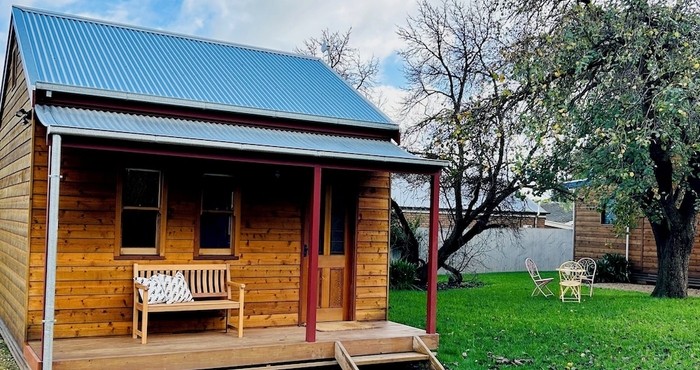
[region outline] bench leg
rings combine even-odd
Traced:
[[[225,332],[227,333],[229,332],[230,320],[230,309],[227,309],[226,312],[226,319]]]
[[[134,304],[133,315],[132,334],[132,338],[135,339],[137,338],[138,318],[138,311]]]
[[[141,337],[141,341],[142,345],[147,343],[147,331],[148,317],[148,313],[145,309],[142,313],[142,320]]]
[[[238,325],[237,330],[238,328],[238,337],[241,338],[243,337],[243,312],[244,310],[242,305],[241,307],[239,307]]]

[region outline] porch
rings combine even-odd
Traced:
[[[340,342],[357,364],[379,363],[422,358],[414,351],[413,336],[419,336],[431,351],[438,347],[439,334],[428,334],[424,330],[388,321],[362,322],[372,328],[317,332],[316,342],[306,342],[306,328],[297,326],[268,328],[246,329],[243,338],[238,338],[235,332],[214,331],[176,334],[153,334],[146,345],[140,344],[140,340],[125,336],[59,339],[53,341],[53,369],[153,369],[196,369],[262,366],[272,364],[297,363],[297,367],[335,365],[335,343]],[[38,355],[41,351],[42,342],[37,340],[28,342],[24,351],[32,369],[42,368]]]

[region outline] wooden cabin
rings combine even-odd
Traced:
[[[644,284],[655,284],[658,269],[657,250],[653,232],[647,219],[643,219],[636,228],[630,228],[629,235],[616,235],[613,229],[613,220],[611,215],[599,212],[595,206],[580,202],[576,202],[574,213],[574,258],[591,257],[599,260],[605,253],[616,253],[627,257],[632,264],[633,281]],[[688,274],[690,287],[700,287],[700,238],[696,235],[695,244],[690,259]]]
[[[398,147],[400,128],[317,58],[168,33],[22,7],[13,6],[2,87],[0,149],[0,331],[20,364],[33,369],[132,368],[186,369],[288,364],[304,365],[377,363],[431,357],[438,343],[435,325],[436,295],[437,186],[443,162],[416,157]],[[388,321],[388,293],[390,174],[398,172],[432,175],[431,271],[426,306],[426,327],[417,329]],[[226,330],[222,310],[150,314],[148,344],[133,338],[134,265],[228,264],[232,281],[246,285],[242,338]]]

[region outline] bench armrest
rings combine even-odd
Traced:
[[[242,312],[244,305],[244,300],[245,284],[232,282],[233,281],[227,281],[227,284],[230,290],[231,286],[232,287],[238,288],[238,292],[239,292],[238,296],[238,300],[240,307],[241,312]],[[232,292],[228,293],[231,295]]]
[[[230,286],[241,289],[245,289],[245,284],[232,282],[233,281],[227,281],[227,284]]]
[[[134,282],[134,304],[135,306],[138,299],[138,291],[142,291],[141,302],[144,308],[144,312],[148,310],[148,305],[149,295],[148,291],[149,291],[148,287],[135,281]]]

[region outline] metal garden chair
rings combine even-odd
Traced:
[[[547,297],[555,294],[546,286],[555,279],[551,278],[542,278],[534,261],[530,258],[526,258],[525,262],[527,270],[536,286],[531,295],[531,296],[535,296],[541,293],[543,296]]]
[[[566,261],[558,269],[560,280],[560,298],[562,302],[571,301],[576,301],[580,303],[581,295],[581,287],[582,283],[581,280],[585,272],[582,266],[577,261]],[[566,296],[568,292],[570,296]]]
[[[593,288],[595,273],[596,273],[597,265],[594,259],[587,257],[585,257],[578,260],[578,263],[582,266],[585,271],[583,277],[581,278],[582,284],[589,285],[589,296],[592,296],[593,292]]]

